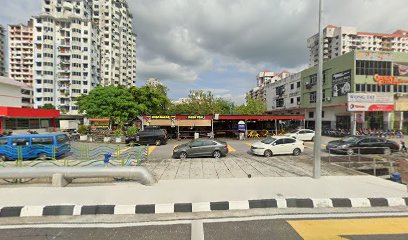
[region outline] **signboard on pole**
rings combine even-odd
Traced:
[[[351,90],[351,70],[346,70],[348,71],[339,72],[332,75],[332,89],[333,97],[344,96],[348,94]]]
[[[365,111],[372,111],[389,112],[394,111],[394,98],[393,94],[385,93],[349,93],[347,99],[348,97],[348,111],[358,112]]]

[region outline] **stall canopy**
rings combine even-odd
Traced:
[[[6,107],[0,107],[0,117],[15,118],[57,118],[61,115],[59,110],[45,109],[36,109],[26,108]]]
[[[304,115],[219,115],[218,120],[222,120],[226,121],[230,120],[231,121],[238,121],[242,120],[255,121],[259,121],[278,120],[304,120]]]

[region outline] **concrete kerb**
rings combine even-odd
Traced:
[[[197,213],[210,212],[235,211],[259,209],[338,209],[350,209],[396,207],[401,207],[401,211],[408,211],[408,198],[334,198],[330,199],[290,198],[286,199],[263,199],[243,201],[228,201],[188,203],[154,204],[130,205],[67,205],[45,206],[9,206],[0,208],[0,218],[9,217],[28,217],[51,216],[72,216],[95,215],[144,215],[161,214],[184,213]],[[278,204],[278,200],[286,202],[284,204]]]

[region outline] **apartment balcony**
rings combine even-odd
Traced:
[[[70,56],[71,52],[70,54],[70,51],[63,48],[59,50],[58,53],[59,56]]]

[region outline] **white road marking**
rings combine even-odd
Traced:
[[[204,240],[204,236],[203,221],[192,221],[191,224],[191,240]]]

